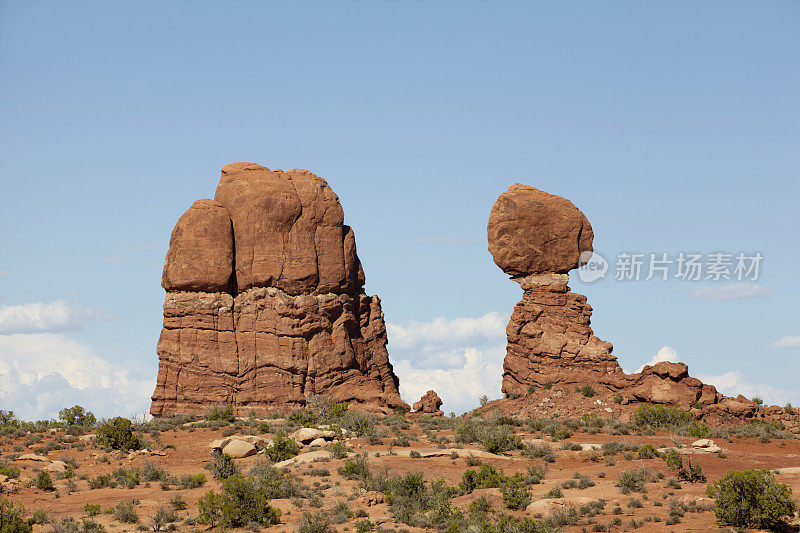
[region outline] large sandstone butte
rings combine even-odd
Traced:
[[[151,408],[153,417],[204,411],[214,405],[232,405],[238,415],[304,405],[312,395],[322,394],[364,410],[388,412],[396,408],[408,409],[398,393],[398,382],[388,358],[386,330],[379,297],[364,294],[365,280],[352,229],[345,225],[341,203],[325,180],[305,170],[272,170],[253,163],[234,163],[224,167],[214,200],[198,200],[181,216],[173,230],[163,272],[162,285],[166,292],[163,329],[158,343],[159,371]]]
[[[723,400],[715,388],[689,376],[684,363],[662,362],[634,374],[625,374],[612,353],[612,344],[596,337],[590,326],[592,310],[585,296],[571,292],[568,286],[568,271],[581,265],[581,259],[592,252],[593,231],[584,214],[568,200],[523,184],[515,184],[500,196],[492,208],[487,228],[489,249],[496,264],[519,284],[524,291],[522,299],[515,307],[507,328],[507,353],[504,360],[502,390],[507,397],[519,397],[547,384],[591,385],[622,393],[626,402],[641,401],[674,405],[686,408],[711,406]]]

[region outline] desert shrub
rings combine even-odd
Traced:
[[[370,469],[368,464],[366,455],[360,454],[350,459],[346,460],[342,466],[338,470],[339,474],[347,479],[356,480],[365,480],[370,474]]]
[[[0,410],[0,427],[5,429],[10,428],[19,428],[20,422],[15,415],[13,411],[7,410]]]
[[[289,499],[299,495],[303,489],[298,478],[272,466],[266,461],[258,461],[251,466],[248,472],[249,476],[259,489],[263,491],[269,499],[283,498]]]
[[[35,479],[35,487],[41,490],[47,491],[51,491],[55,490],[55,489],[51,475],[46,470],[40,470],[37,475]]]
[[[391,511],[396,520],[414,526],[431,529],[446,529],[450,524],[454,516],[454,512],[450,504],[450,499],[460,490],[448,486],[441,480],[431,483],[429,487],[425,484],[422,472],[409,472],[404,475],[389,479],[385,491]]]
[[[232,423],[236,420],[235,413],[232,405],[227,405],[223,406],[214,406],[206,413],[205,418],[208,421],[220,421]]]
[[[563,493],[560,487],[553,487],[545,493],[544,498],[547,499],[554,499],[561,498],[563,497]]]
[[[99,515],[101,511],[101,504],[95,504],[85,503],[83,508],[84,512],[87,516],[92,517]]]
[[[715,514],[720,525],[774,529],[781,526],[784,518],[792,516],[798,504],[792,499],[792,491],[787,485],[777,482],[772,474],[766,470],[747,470],[745,471],[730,471],[717,482],[711,483],[707,488],[708,496],[716,501]]]
[[[522,450],[522,455],[529,458],[540,458],[545,462],[551,463],[556,461],[556,455],[551,446],[547,444],[536,444],[528,446]]]
[[[115,485],[114,481],[111,474],[101,474],[97,476],[88,480],[88,482],[90,489],[98,489],[106,487],[111,487]]]
[[[326,477],[330,476],[330,470],[325,468],[312,468],[307,471],[307,475],[318,477]]]
[[[409,455],[410,457],[411,458],[418,459],[422,457],[421,453],[419,451],[415,450],[411,450]]]
[[[622,394],[617,393],[613,398],[614,403],[619,404],[621,404],[623,400],[623,398]]]
[[[455,442],[460,443],[473,443],[479,441],[479,423],[471,419],[461,418],[454,423]]]
[[[226,479],[234,475],[239,474],[239,468],[231,456],[216,449],[213,454],[213,462],[208,467],[212,475],[216,479]]]
[[[8,466],[0,462],[0,475],[3,475],[10,479],[15,479],[19,477],[21,472],[19,468],[14,466]]]
[[[752,402],[756,404],[757,405],[761,405],[763,404],[763,400],[759,397],[758,398],[757,396],[752,398]]]
[[[507,508],[517,510],[522,509],[530,503],[529,495],[525,484],[518,480],[519,479],[512,478],[502,485],[500,489],[503,496],[503,501]]]
[[[667,466],[671,469],[675,471],[679,479],[693,483],[697,481],[704,482],[706,477],[701,467],[697,463],[693,464],[690,458],[684,459],[676,450],[672,449],[667,453],[666,460]]]
[[[794,414],[794,409],[791,403],[787,403],[784,407],[784,410],[787,414],[792,415]]]
[[[393,439],[391,443],[392,446],[401,447],[408,447],[410,446],[410,442],[407,436],[403,435],[402,435]]]
[[[645,444],[640,447],[637,453],[639,459],[650,459],[659,457],[659,453],[656,449],[652,444]]]
[[[298,455],[300,448],[297,442],[287,437],[283,432],[279,432],[273,441],[273,444],[265,450],[268,457],[274,462],[279,462],[289,459]]]
[[[633,420],[634,424],[641,427],[645,426],[649,426],[653,428],[668,428],[691,423],[695,421],[695,416],[689,412],[675,407],[660,405],[642,405],[637,408],[633,415]]]
[[[252,478],[245,478],[238,474],[229,477],[223,481],[220,492],[209,491],[198,503],[199,516],[201,520],[213,526],[217,524],[227,527],[242,527],[250,523],[265,525],[276,524],[280,522],[280,510],[269,505],[270,497],[265,487],[261,486]]]
[[[563,442],[561,446],[560,447],[561,450],[570,451],[580,451],[583,449],[581,445],[573,442],[570,442],[566,441],[568,442]]]
[[[375,421],[376,420],[375,416],[369,413],[355,412],[348,411],[341,419],[340,423],[342,427],[350,431],[354,432],[357,436],[362,437],[371,435],[374,431]]]
[[[588,385],[585,385],[581,388],[579,390],[583,395],[584,396],[588,398],[594,397],[596,395],[596,391],[595,390],[592,386],[587,384]]]
[[[70,408],[65,408],[59,411],[59,419],[69,426],[75,426],[92,427],[96,422],[96,418],[94,414],[78,404]]]
[[[601,450],[605,456],[613,456],[621,452],[631,452],[635,451],[638,452],[640,446],[634,443],[630,443],[615,441],[611,441],[601,445]]]
[[[141,448],[142,444],[139,438],[133,433],[131,420],[121,417],[117,417],[103,424],[97,432],[97,438],[104,445],[113,449],[128,450],[137,450]]]
[[[151,519],[152,527],[155,532],[161,531],[164,526],[178,521],[179,519],[175,510],[170,508],[160,507]]]
[[[206,476],[202,473],[197,473],[195,474],[185,474],[180,477],[177,482],[178,486],[182,489],[190,489],[202,487],[207,481]]]
[[[139,523],[139,517],[131,501],[125,500],[118,502],[114,509],[113,514],[118,521],[124,523]]]
[[[469,469],[464,472],[459,487],[463,492],[470,493],[479,488],[493,488],[500,487],[506,479],[502,471],[498,471],[492,466],[488,464],[482,464],[479,471]]]
[[[577,480],[577,489],[583,490],[595,486],[595,484],[587,475],[583,475],[577,472],[575,472],[573,476],[574,479]]]
[[[120,468],[113,471],[112,474],[117,484],[126,488],[131,489],[139,484],[140,476],[139,471],[136,469],[127,470],[123,468]]]
[[[330,529],[331,521],[329,515],[323,511],[317,511],[313,514],[307,511],[305,511],[298,522],[298,529],[299,533],[327,533],[332,530]]]
[[[21,507],[17,507],[10,501],[0,496],[0,532],[5,533],[31,533],[32,529],[31,524],[21,518],[25,515],[25,509]]]
[[[348,447],[342,442],[337,441],[330,444],[325,448],[332,454],[334,458],[339,459],[343,459],[347,457],[348,453]]]
[[[616,486],[619,487],[622,494],[629,494],[632,492],[638,492],[642,493],[646,492],[645,484],[649,478],[649,471],[645,468],[639,468],[634,470],[624,471],[619,477]]]
[[[319,419],[316,413],[309,409],[297,409],[289,415],[288,420],[302,427],[315,427]]]
[[[375,524],[371,521],[366,518],[361,520],[360,520],[355,523],[355,529],[357,533],[366,533],[375,529]]]
[[[141,477],[143,481],[147,482],[160,481],[165,479],[169,477],[169,473],[164,469],[148,461],[145,461],[142,467],[141,473]]]
[[[176,493],[170,498],[169,502],[172,508],[176,511],[178,511],[187,509],[188,505],[184,498],[181,495]]]
[[[336,420],[340,419],[348,412],[349,404],[346,402],[334,402],[329,396],[313,395],[310,400],[309,405],[312,411],[322,420]]]

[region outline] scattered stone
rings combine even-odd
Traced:
[[[41,462],[48,462],[50,461],[47,457],[31,453],[23,454],[17,459],[21,461],[27,460]]]
[[[309,445],[312,446],[324,446],[326,445],[328,441],[327,441],[323,438],[316,438],[315,440],[311,441]]]
[[[68,467],[66,463],[60,460],[56,460],[42,469],[54,473],[62,473],[67,471]]]
[[[376,491],[368,491],[359,499],[360,503],[369,507],[372,506],[384,503],[385,501],[385,496],[382,492]]]
[[[440,407],[443,403],[436,392],[432,390],[428,390],[419,401],[414,403],[412,407],[415,412],[420,413],[428,414],[436,416],[443,416],[444,413],[440,410]]]
[[[331,430],[322,430],[314,428],[300,428],[288,436],[302,444],[308,444],[317,439],[332,440],[335,438],[335,432]]]
[[[233,458],[244,458],[256,454],[258,450],[254,445],[246,441],[238,439],[233,439],[222,448],[222,452],[229,455]]]

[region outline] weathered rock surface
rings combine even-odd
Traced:
[[[523,298],[515,307],[506,330],[508,342],[503,375],[502,390],[508,398],[520,397],[546,384],[591,385],[622,393],[625,402],[638,401],[673,405],[685,408],[713,406],[723,398],[715,388],[689,376],[687,367],[684,363],[661,362],[630,375],[624,373],[612,351],[613,345],[596,337],[590,326],[592,310],[585,296],[571,292],[568,286],[568,271],[580,265],[581,254],[592,250],[593,230],[583,213],[569,201],[528,186],[515,184],[500,196],[492,209],[487,227],[489,249],[497,265],[522,287]],[[731,402],[717,407],[726,413],[750,414],[748,406]]]
[[[574,268],[578,267],[582,252],[592,252],[593,231],[584,214],[567,199],[544,192],[529,186],[517,183],[501,194],[493,206],[487,228],[490,252],[496,264],[505,272],[516,277],[545,273],[565,273]]]
[[[167,292],[164,305],[164,325],[158,345],[159,372],[150,413],[156,416],[205,411],[211,405],[233,405],[238,415],[304,405],[313,394],[329,395],[333,400],[350,402],[353,408],[384,412],[409,407],[400,400],[397,379],[388,358],[386,330],[379,297],[364,294],[364,274],[357,255],[353,230],[345,225],[340,201],[324,180],[305,170],[274,171],[253,163],[236,163],[225,166],[214,200],[196,201],[175,225],[161,283]]]
[[[443,416],[443,413],[440,408],[443,402],[435,391],[429,390],[423,395],[419,401],[414,403],[412,407],[415,412],[427,414]]]

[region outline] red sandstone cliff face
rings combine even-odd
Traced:
[[[155,416],[204,411],[211,405],[233,404],[238,414],[261,413],[277,408],[302,406],[313,394],[323,394],[366,410],[388,412],[395,408],[409,409],[399,397],[398,382],[388,358],[386,330],[379,297],[364,294],[364,274],[357,256],[353,231],[345,223],[339,199],[324,180],[305,170],[274,171],[253,163],[235,163],[224,167],[214,200],[198,200],[175,224],[161,282],[167,293],[164,305],[164,327],[158,344],[159,372],[150,412]]]

